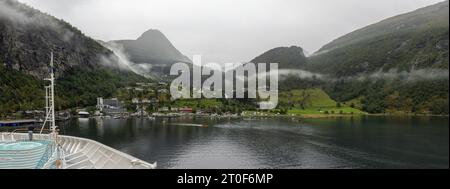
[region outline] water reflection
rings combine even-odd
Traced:
[[[247,121],[238,119],[213,120],[205,118],[192,118],[187,117],[175,119],[96,119],[82,120],[74,119],[64,124],[60,124],[63,134],[79,136],[93,139],[145,160],[151,162],[157,161],[160,168],[448,168],[448,150],[449,146],[448,135],[448,117],[428,118],[404,117],[365,117],[318,119],[306,119],[298,121],[294,121],[283,119],[271,119]],[[210,127],[181,126],[174,123],[187,123],[208,124]]]

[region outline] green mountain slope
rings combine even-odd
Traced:
[[[298,69],[305,65],[306,63],[306,58],[304,54],[302,47],[292,46],[290,47],[280,47],[272,49],[264,53],[250,61],[250,62],[255,63],[279,63],[279,69],[287,69],[291,68],[294,69]]]
[[[0,65],[0,105],[0,117],[4,117],[6,113],[12,113],[18,110],[26,110],[39,108],[44,106],[44,98],[45,94],[42,88],[42,81],[38,80],[34,77],[30,75],[28,75],[16,70],[10,70],[6,69],[3,65]]]
[[[390,18],[350,33],[331,42],[323,47],[313,56],[309,57],[307,66],[308,70],[329,74],[336,76],[351,76],[359,74],[370,73],[378,71],[388,71],[392,69],[400,71],[409,71],[415,69],[431,68],[448,69],[449,27],[449,2],[445,1],[437,4],[416,10],[412,12]]]
[[[300,106],[305,110],[294,110],[293,112],[308,112],[311,106],[298,98],[298,92],[313,89],[321,89],[335,101],[345,107],[353,107],[371,113],[399,113],[448,114],[448,108],[449,90],[448,86],[449,12],[449,1],[432,5],[409,13],[393,17],[363,28],[339,38],[321,48],[315,55],[307,58],[293,56],[287,48],[278,48],[260,56],[255,62],[288,62],[286,68],[305,69],[322,76],[301,77],[294,75],[289,75],[279,82],[281,106],[291,106],[296,109]],[[315,98],[325,97],[320,93],[310,93]],[[304,62],[300,64],[292,64],[292,62]],[[327,100],[316,100],[325,102]]]

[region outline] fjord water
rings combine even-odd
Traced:
[[[74,119],[65,123],[60,123],[62,134],[78,136],[93,139],[149,162],[157,162],[159,168],[445,168],[449,169],[449,132],[448,117],[399,117],[367,116],[366,117],[311,119],[300,120],[278,119],[247,120],[237,119],[225,119],[217,120],[193,118],[186,118],[169,120],[125,119]],[[208,124],[208,128],[185,125],[177,125],[174,123],[191,123]]]

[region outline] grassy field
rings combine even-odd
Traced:
[[[261,116],[265,117],[276,116],[293,116],[307,118],[316,118],[337,117],[346,116],[361,115],[366,114],[366,113],[357,109],[352,108],[348,107],[342,107],[340,108],[333,108],[315,109],[311,108],[305,109],[294,109],[288,110],[286,114],[274,113],[281,110],[278,110],[278,109],[267,112],[268,111],[247,111],[243,112],[243,116]]]
[[[337,103],[328,96],[323,90],[319,89],[306,89],[304,90],[298,90],[286,91],[280,92],[279,97],[279,104],[282,106],[291,106],[304,108],[315,107],[336,107]]]
[[[305,114],[365,114],[362,111],[354,108],[348,107],[343,107],[339,108],[335,107],[331,107],[329,108],[312,108],[300,109],[296,109],[288,110],[288,114],[300,115]]]
[[[216,99],[180,99],[175,102],[175,106],[180,107],[191,107],[204,108],[219,107],[223,105],[222,102]]]
[[[352,103],[355,107],[359,105],[358,100],[354,102],[338,103],[332,99],[321,89],[306,89],[304,90],[296,90],[280,92],[279,97],[278,109],[266,111],[245,111],[243,115],[246,116],[290,116],[313,117],[328,117],[346,115],[352,115],[365,114],[365,112],[355,108],[349,107]],[[175,101],[175,106],[180,107],[210,108],[216,108],[225,106],[220,100],[212,99],[183,99]]]
[[[299,90],[285,91],[280,93],[279,97],[279,104],[281,108],[287,109],[287,115],[301,116],[312,115],[330,116],[339,115],[366,114],[362,110],[357,109],[360,104],[358,98],[353,102],[338,103],[329,97],[323,90],[319,89],[306,89],[304,90]],[[355,108],[350,107],[351,103]]]

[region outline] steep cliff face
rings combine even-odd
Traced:
[[[171,64],[177,62],[183,62],[190,63],[191,61],[185,56],[178,51],[166,37],[165,35],[158,30],[151,29],[143,33],[138,39],[134,40],[123,40],[111,41],[111,43],[115,43],[123,45],[124,50],[128,55],[131,61],[135,63],[142,64],[151,64],[155,65],[160,64]]]
[[[163,33],[158,30],[151,29],[143,33],[140,37],[135,40],[122,40],[110,41],[105,45],[111,47],[114,51],[124,55],[131,61],[130,66],[136,72],[147,77],[162,79],[167,78],[170,72],[170,67],[175,63],[181,62],[184,63],[191,63],[191,60],[174,47],[174,46]]]
[[[54,53],[54,65],[56,77],[56,109],[62,109],[94,105],[96,98],[101,96],[106,97],[113,95],[117,88],[141,81],[147,81],[147,79],[133,72],[121,63],[118,57],[111,51],[92,39],[86,36],[80,31],[68,23],[13,0],[0,0],[0,115],[17,111],[43,108],[43,80],[49,73],[50,52]]]
[[[55,59],[55,67],[58,71],[57,78],[68,69],[75,66],[82,66],[86,68],[95,68],[99,66],[102,58],[111,56],[112,52],[102,46],[92,39],[86,36],[80,31],[69,24],[52,16],[43,13],[30,7],[12,0],[0,0],[0,62],[5,66],[34,76],[38,78],[42,78],[47,74],[50,51],[53,51]]]

